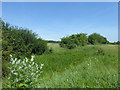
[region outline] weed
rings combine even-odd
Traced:
[[[37,87],[37,81],[35,80],[42,78],[39,76],[41,76],[43,64],[39,65],[38,64],[34,62],[34,56],[32,56],[31,60],[29,60],[26,58],[22,60],[19,59],[19,61],[17,58],[13,58],[11,54],[10,56],[11,58],[10,62],[10,66],[7,68],[12,72],[10,73],[9,74],[7,78],[10,82],[11,85],[8,84],[7,86],[13,88],[23,88],[21,87],[28,88],[33,88]]]
[[[105,53],[103,49],[102,48],[98,48],[97,52],[95,53],[98,55],[105,55]]]

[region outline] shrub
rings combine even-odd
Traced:
[[[100,55],[105,55],[105,52],[102,48],[98,48],[97,53],[95,54]]]
[[[78,34],[74,34],[68,37],[65,37],[61,38],[60,46],[63,47],[70,49],[76,48],[78,46],[85,46],[87,43],[87,38],[86,34],[82,33]]]
[[[11,53],[12,55],[14,54],[18,59],[21,56],[31,56],[33,54],[40,54],[44,53],[47,48],[47,42],[46,42],[40,38],[37,37],[37,34],[33,33],[31,30],[27,29],[19,28],[15,26],[9,26],[9,24],[2,21],[1,20],[2,24],[2,43],[3,41],[2,46],[3,46],[2,48],[3,52],[2,57],[3,55],[3,60],[9,60],[8,57]]]
[[[88,41],[90,44],[107,44],[108,43],[107,39],[99,34],[95,33],[94,33],[90,35],[89,34]]]
[[[40,38],[37,37],[37,34],[33,33],[31,30],[22,28],[19,28],[15,26],[10,26],[10,24],[3,22],[5,21],[0,20],[0,24],[3,24],[1,25],[0,25],[2,28],[2,58],[4,66],[2,69],[3,69],[3,72],[2,72],[4,76],[7,75],[6,65],[4,64],[9,63],[9,55],[11,54],[15,57],[19,59],[22,57],[29,57],[33,54],[38,54],[40,55],[44,53],[47,49],[47,42],[46,42]]]
[[[65,46],[69,49],[72,49],[77,47],[76,44],[68,44]]]
[[[34,62],[34,56],[32,56],[31,60],[30,60],[26,58],[22,60],[19,59],[19,61],[17,58],[13,58],[11,54],[10,57],[11,57],[10,61],[10,64],[8,68],[8,69],[12,72],[8,74],[7,78],[11,83],[11,85],[7,85],[8,89],[9,87],[12,88],[19,88],[23,87],[28,88],[36,88],[38,83],[37,84],[37,80],[40,80],[41,73],[43,72],[42,69],[42,68],[44,65],[45,64],[38,65],[38,64]]]

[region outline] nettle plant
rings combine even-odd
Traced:
[[[10,54],[11,59],[10,60],[10,66],[8,67],[11,73],[9,73],[8,78],[9,82],[10,80],[11,86],[10,84],[11,88],[22,88],[20,87],[27,88],[35,88],[37,87],[39,83],[36,81],[41,80],[43,79],[40,79],[41,73],[43,72],[42,69],[44,65],[45,64],[42,64],[38,65],[38,64],[34,62],[34,56],[32,56],[30,60],[28,58],[22,59],[24,60],[19,59],[19,61],[17,58],[13,58],[12,54],[11,56]]]

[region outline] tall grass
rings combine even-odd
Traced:
[[[99,59],[93,58],[89,58],[87,61],[83,62],[80,64],[76,66],[72,66],[72,65],[62,73],[61,74],[59,73],[54,73],[51,78],[47,80],[47,79],[43,81],[43,83],[39,86],[42,88],[44,87],[49,88],[47,87],[52,88],[116,88],[117,86],[118,75],[117,74],[117,69],[115,70],[116,69],[106,67]]]
[[[82,88],[113,88],[117,87],[118,73],[118,50],[117,46],[105,45],[99,46],[101,45],[95,45],[97,46],[90,45],[83,47],[79,47],[75,49],[70,50],[61,48],[57,44],[57,47],[54,46],[56,45],[54,45],[49,47],[53,48],[53,53],[51,54],[45,54],[41,56],[36,56],[36,62],[38,63],[40,62],[45,64],[45,66],[43,69],[44,73],[43,74],[43,80],[39,86],[43,88],[43,87],[50,88],[48,87],[55,88],[63,88],[61,87],[68,88],[73,88],[77,87]],[[100,54],[103,53],[105,54]]]
[[[44,64],[43,71],[43,72],[40,79],[37,79],[37,87],[40,88],[114,88],[118,87],[118,46],[116,45],[89,45],[82,47],[78,47],[74,49],[71,49],[71,50],[59,47],[59,44],[54,43],[49,43],[48,46],[53,49],[53,53],[51,53],[40,55],[35,55],[35,60],[34,60],[39,66],[42,62]],[[5,80],[4,82],[8,83],[9,82]],[[41,79],[42,77],[42,81]],[[3,87],[4,89],[4,86]]]

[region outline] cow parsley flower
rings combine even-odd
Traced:
[[[32,56],[31,61],[34,61],[34,57],[36,56]]]
[[[20,60],[19,60],[15,63],[18,64],[20,63]]]

